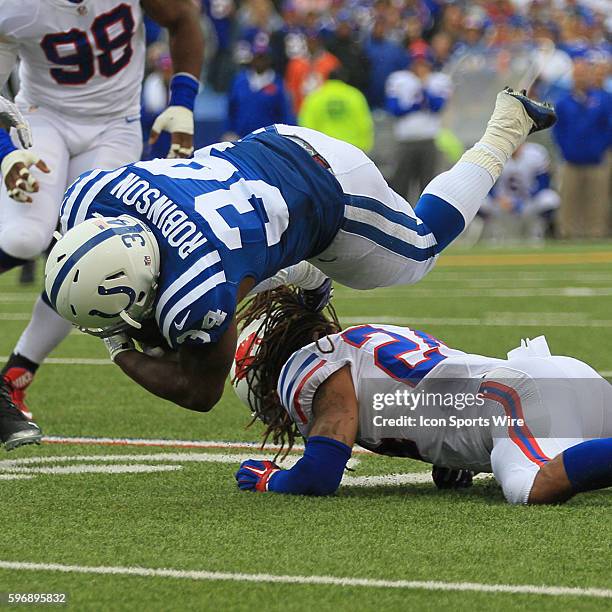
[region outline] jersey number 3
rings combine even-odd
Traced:
[[[95,51],[86,32],[75,28],[68,31],[46,35],[41,42],[41,46],[49,62],[62,67],[51,68],[50,74],[57,83],[63,85],[80,85],[86,83],[94,76],[96,59],[101,76],[112,77],[128,65],[133,53],[131,42],[135,24],[131,9],[127,4],[121,4],[110,12],[99,15],[92,23],[91,34],[98,54],[95,58]]]

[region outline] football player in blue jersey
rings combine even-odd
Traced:
[[[153,142],[163,130],[171,134],[170,157],[189,158],[193,152],[193,109],[202,65],[203,43],[198,4],[192,0],[1,0],[0,5],[0,87],[19,61],[20,85],[15,108],[0,100],[0,274],[30,261],[47,250],[58,222],[59,210],[65,190],[80,174],[93,168],[109,170],[141,158],[142,134],[140,122],[140,101],[146,54],[144,16],[166,28],[174,70],[167,107],[157,118],[150,133]],[[0,369],[0,441],[7,450],[36,440],[32,427],[15,410],[32,419],[24,395],[43,359],[70,333],[71,326],[40,298],[35,303],[31,319],[7,361]],[[25,122],[31,125],[30,135]]]
[[[359,149],[310,129],[279,125],[256,131],[237,143],[222,143],[197,151],[192,160],[155,160],[131,164],[112,171],[93,170],[78,178],[66,192],[61,212],[61,236],[47,260],[45,284],[48,302],[60,315],[86,331],[103,337],[114,362],[132,379],[154,394],[192,410],[208,411],[218,402],[233,361],[237,339],[235,310],[248,293],[290,282],[315,292],[308,297],[315,302],[328,290],[327,277],[357,289],[415,283],[432,268],[440,252],[469,224],[506,162],[529,133],[549,127],[556,120],[553,109],[509,89],[498,94],[495,108],[482,139],[450,170],[432,180],[414,208],[390,188],[371,160]],[[162,344],[175,353],[170,360],[135,348],[133,336],[145,345]]]

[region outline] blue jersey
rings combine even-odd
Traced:
[[[62,232],[97,214],[104,216],[130,215],[149,225],[159,244],[161,262],[159,284],[155,307],[155,318],[166,340],[174,349],[184,343],[216,342],[234,317],[239,284],[247,275],[259,282],[274,275],[281,269],[312,257],[321,252],[331,243],[343,220],[344,196],[339,184],[329,171],[316,163],[302,147],[279,134],[274,128],[251,135],[236,143],[222,143],[196,152],[193,159],[159,159],[136,163],[111,171],[94,170],[79,177],[66,192],[61,212]]]

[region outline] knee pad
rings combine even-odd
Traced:
[[[0,232],[0,250],[5,254],[15,259],[24,260],[30,260],[35,258],[45,251],[51,241],[52,236],[38,227],[22,227],[24,228],[13,227],[7,228]]]
[[[539,470],[538,466],[534,464],[522,465],[512,456],[512,452],[507,451],[514,451],[514,444],[508,440],[508,445],[500,446],[495,446],[491,455],[491,463],[494,475],[499,484],[501,485],[504,496],[508,503],[513,504],[527,504],[530,493],[536,476]]]

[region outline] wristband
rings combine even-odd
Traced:
[[[169,106],[182,106],[187,108],[193,110],[197,93],[199,89],[199,81],[193,76],[187,73],[178,73],[173,76],[170,85],[170,95]]]
[[[9,154],[17,149],[14,145],[7,131],[1,128],[0,129],[0,162]]]

